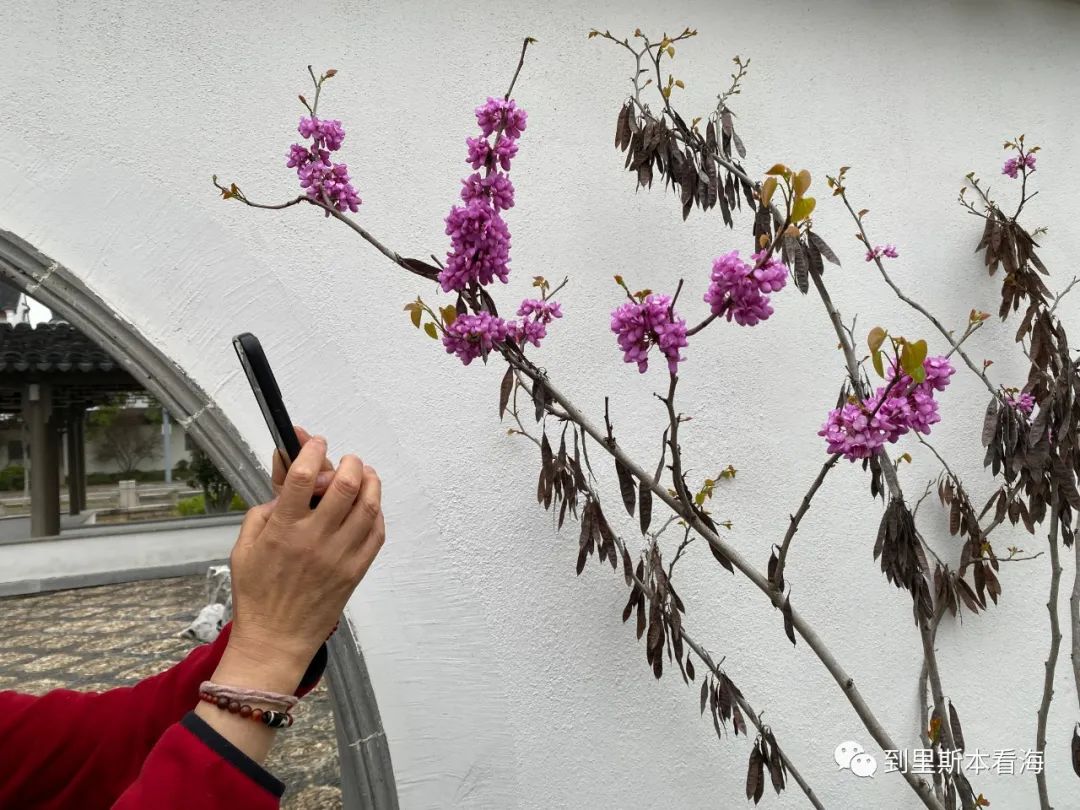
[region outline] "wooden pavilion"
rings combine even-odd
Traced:
[[[64,441],[66,446],[70,514],[77,514],[86,507],[85,415],[88,408],[107,403],[118,394],[142,390],[141,386],[103,350],[66,322],[56,320],[36,325],[5,322],[0,310],[0,413],[21,414],[29,433],[31,517],[31,537],[57,536],[60,530],[60,481]]]

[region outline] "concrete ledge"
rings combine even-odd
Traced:
[[[173,518],[126,524],[97,524],[84,526],[64,532],[60,535],[35,538],[16,538],[0,539],[0,546],[4,546],[54,542],[103,536],[116,536],[204,528],[219,526],[232,526],[242,524],[244,513],[237,512],[223,515],[177,519]]]
[[[200,574],[204,574],[209,566],[224,563],[223,559],[160,566],[74,575],[0,583],[0,598],[121,583],[154,579],[162,579]]]
[[[237,537],[239,516],[205,520],[164,521],[151,527],[127,525],[119,527],[102,526],[78,532],[78,536],[63,536],[26,542],[0,545],[0,593],[34,592],[42,590],[182,574],[204,570],[208,562],[227,558]]]

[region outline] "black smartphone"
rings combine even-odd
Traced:
[[[300,451],[301,447],[285,405],[277,382],[259,340],[252,333],[244,333],[233,337],[233,344],[280,456],[287,470]],[[312,498],[311,507],[315,507],[320,500],[317,496]]]

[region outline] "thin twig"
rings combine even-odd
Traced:
[[[821,469],[810,488],[804,496],[796,513],[790,516],[789,526],[781,545],[774,576],[774,584],[783,582],[783,575],[790,546],[799,526],[801,520],[809,509],[814,496],[822,485],[826,477],[841,457],[840,452],[830,456]]]
[[[1059,293],[1055,297],[1053,304],[1048,311],[1048,315],[1052,315],[1062,300],[1080,281],[1080,277],[1074,276],[1069,284]]]
[[[525,37],[523,42],[519,60],[511,81],[504,97],[504,101],[508,101],[521,71],[523,66],[528,45],[536,41],[533,37]],[[498,143],[498,137],[494,142]]]
[[[888,273],[880,257],[874,256],[873,260],[886,283],[891,288],[898,298],[920,313],[932,323],[945,338],[954,351],[958,353],[973,373],[980,378],[993,396],[1000,398],[1000,394],[987,377],[984,370],[978,368],[967,354],[940,321],[922,305],[905,295]],[[840,196],[856,223],[863,242],[869,250],[870,243],[861,219],[852,206],[845,191],[841,188]]]

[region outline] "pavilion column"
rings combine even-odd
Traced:
[[[50,387],[46,384],[29,384],[23,392],[24,417],[30,436],[30,456],[31,538],[58,535],[60,531],[60,503],[59,488],[60,446],[58,426],[53,418],[51,404]]]
[[[82,426],[84,410],[76,405],[72,405],[68,412],[66,421],[67,485],[69,497],[69,514],[73,516],[78,514],[85,509],[85,472],[83,468],[84,458],[84,452]]]
[[[87,479],[85,426],[85,406],[80,406],[75,411],[75,420],[73,424],[77,436],[75,444],[77,465],[77,473],[76,482],[78,493],[79,510],[84,512],[87,508]]]

